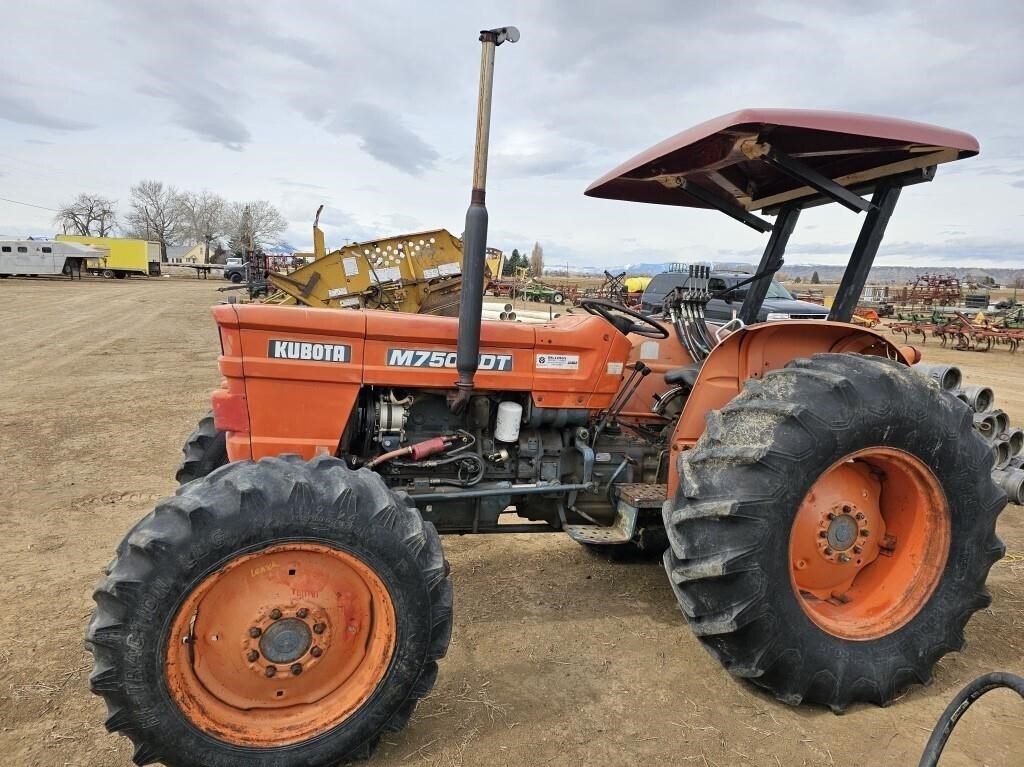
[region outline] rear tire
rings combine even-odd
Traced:
[[[563,304],[565,299],[562,293],[557,292],[552,295],[552,303],[559,305]]]
[[[439,537],[405,493],[392,492],[378,475],[364,469],[352,471],[336,458],[319,457],[306,464],[298,455],[233,464],[186,486],[162,502],[127,534],[93,595],[97,604],[85,640],[96,661],[89,685],[108,705],[107,729],[132,739],[136,764],[161,762],[171,767],[325,766],[370,755],[382,735],[405,727],[418,701],[435,685],[438,660],[446,654],[452,630],[452,590]],[[362,586],[347,587],[304,559],[314,549],[341,558],[368,573],[370,599],[384,595],[386,608],[359,612],[344,606],[360,600]],[[346,676],[329,670],[363,648],[388,646],[391,652],[376,659],[368,677],[361,669]],[[274,652],[287,654],[279,674],[261,673]],[[224,582],[229,585],[218,606],[202,601]],[[357,702],[343,706],[335,694],[350,695],[349,685],[357,685]],[[292,636],[270,632],[279,620]],[[321,697],[302,697],[325,686],[331,691]],[[305,644],[296,643],[296,625],[305,635]],[[283,705],[278,698],[284,694],[300,696]],[[289,666],[299,656],[306,668]],[[326,621],[306,629],[300,622]],[[212,674],[221,686],[207,685]]]
[[[199,422],[196,428],[186,441],[182,449],[183,459],[175,475],[176,481],[180,484],[185,484],[208,474],[228,463],[225,433],[216,429],[212,413],[208,413]]]
[[[230,282],[234,284],[239,284],[243,282],[243,278],[242,274],[238,272],[235,272],[230,275]]]
[[[702,645],[732,673],[764,687],[785,703],[822,703],[839,712],[858,700],[886,706],[913,683],[929,684],[934,665],[943,655],[964,647],[963,629],[971,615],[991,602],[984,585],[990,566],[1006,552],[994,528],[1007,497],[991,480],[992,452],[973,428],[970,409],[902,364],[876,357],[823,353],[750,381],[733,401],[708,416],[708,428],[695,447],[679,458],[680,490],[664,514],[670,545],[663,561],[686,619]],[[932,584],[899,620],[870,619],[860,612],[873,594],[848,600],[853,588],[823,601],[796,586],[801,568],[819,568],[818,552],[794,562],[791,546],[801,528],[794,525],[815,498],[809,491],[838,466],[848,473],[853,466],[881,488],[877,506],[894,514],[919,508],[903,483],[849,457],[865,449],[902,456],[933,478],[947,522],[943,559],[934,559]],[[917,529],[930,530],[911,526],[914,534],[899,537],[891,556],[873,558],[856,573],[873,583],[870,568],[886,568],[913,545]],[[814,615],[819,608],[837,614],[839,629]],[[893,588],[894,611],[901,609],[901,591]],[[858,503],[869,496],[853,484]],[[881,517],[893,532],[893,519]],[[859,614],[859,622],[841,622]]]
[[[116,276],[114,270],[108,269],[104,269],[101,273],[102,276],[107,279],[112,279]]]

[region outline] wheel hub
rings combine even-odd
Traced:
[[[312,643],[312,632],[305,622],[297,618],[288,618],[274,623],[263,633],[259,643],[260,651],[265,658],[272,663],[289,664],[295,662],[309,651]]]
[[[926,464],[909,453],[886,446],[862,449],[833,464],[820,475],[797,510],[790,536],[790,578],[803,610],[818,626],[834,635],[849,639],[863,639],[883,635],[906,623],[920,609],[934,589],[949,551],[949,508],[940,484]]]
[[[829,522],[826,532],[826,539],[830,547],[839,551],[845,551],[853,546],[858,534],[858,525],[852,514],[844,514],[835,517]]]

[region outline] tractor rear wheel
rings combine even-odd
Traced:
[[[208,474],[228,462],[225,433],[216,429],[212,413],[208,413],[199,422],[196,429],[190,434],[182,448],[183,459],[175,475],[176,481],[180,484],[185,484]]]
[[[820,702],[839,712],[858,700],[886,706],[913,683],[929,684],[936,661],[965,644],[963,629],[971,615],[991,602],[984,585],[989,568],[1006,551],[995,533],[995,522],[1007,499],[991,478],[992,450],[972,428],[971,410],[905,365],[877,357],[825,353],[751,380],[734,400],[709,416],[706,434],[679,460],[680,490],[664,517],[670,544],[664,564],[688,623],[704,647],[732,673],[751,680],[787,703]]]
[[[369,470],[352,471],[339,459],[320,457],[308,463],[296,456],[234,463],[180,489],[129,531],[93,595],[97,605],[85,639],[96,660],[90,688],[107,701],[107,727],[132,739],[138,765],[160,761],[170,767],[331,765],[369,755],[383,734],[403,729],[417,703],[435,684],[438,660],[446,654],[452,627],[452,590],[439,537],[404,493],[395,493]]]

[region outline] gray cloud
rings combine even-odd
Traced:
[[[327,191],[327,188],[321,185],[297,181],[280,177],[275,177],[271,180],[283,187],[308,190],[317,191]]]
[[[212,83],[190,82],[165,77],[160,83],[140,87],[140,92],[169,102],[173,107],[173,121],[191,131],[201,139],[219,144],[233,151],[241,151],[252,136],[246,124],[230,112],[223,101],[216,96],[223,95],[224,89]]]
[[[91,124],[61,116],[41,109],[28,99],[22,98],[9,93],[0,93],[0,119],[19,124],[61,131],[76,131],[85,130],[95,127]]]
[[[416,176],[435,167],[440,155],[435,149],[402,123],[401,117],[377,105],[368,103],[355,103],[346,107],[343,113],[331,118],[325,127],[340,135],[352,135],[358,137],[360,148],[374,158],[403,172]]]

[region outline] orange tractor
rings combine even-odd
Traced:
[[[918,353],[849,321],[901,189],[933,178],[937,165],[977,154],[977,141],[964,133],[904,121],[827,112],[749,109],[701,124],[642,153],[591,185],[589,196],[717,210],[770,236],[735,319],[720,327],[704,321],[708,269],[694,265],[688,287],[668,295],[662,316],[649,317],[606,300],[583,300],[584,312],[537,326],[480,321],[487,220],[483,192],[494,46],[519,37],[512,27],[484,32],[478,146],[465,238],[465,270],[459,319],[367,311],[228,304],[212,309],[220,333],[222,385],[212,396],[212,413],[188,442],[178,490],[129,531],[97,588],[87,641],[96,659],[90,686],[108,705],[107,728],[132,738],[135,762],[175,765],[330,765],[371,752],[381,737],[406,725],[416,704],[432,687],[453,630],[452,588],[439,534],[563,533],[592,548],[639,547],[660,554],[686,620],[703,646],[727,669],[791,704],[816,703],[839,711],[860,700],[885,706],[912,684],[928,683],[938,658],[963,646],[966,620],[987,603],[986,572],[1004,551],[994,526],[1007,498],[991,478],[992,451],[973,429],[969,408],[913,369]],[[864,221],[828,321],[754,322],[801,210],[831,201],[863,214]]]

